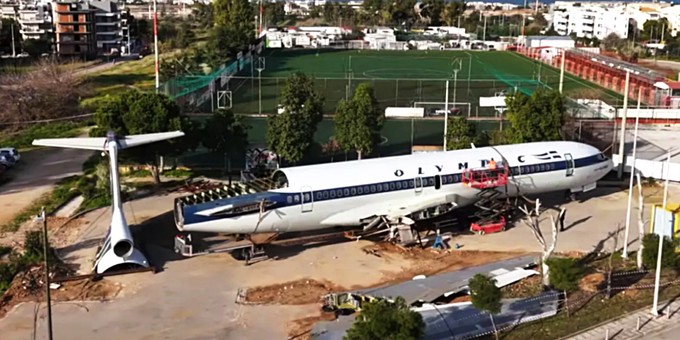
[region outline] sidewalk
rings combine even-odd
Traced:
[[[658,304],[663,314],[656,318],[650,313],[651,307],[628,314],[621,318],[605,324],[602,324],[577,335],[567,338],[575,340],[596,340],[613,339],[620,340],[649,338],[649,335],[656,333],[673,326],[677,326],[680,319],[680,302],[676,302],[668,306],[668,300]],[[636,330],[638,319],[640,319],[640,331]],[[670,306],[671,316],[669,320],[667,313]]]

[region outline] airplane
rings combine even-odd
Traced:
[[[494,146],[457,150],[283,168],[277,169],[269,179],[243,183],[176,198],[174,210],[175,224],[180,232],[205,232],[231,234],[283,233],[326,229],[334,227],[373,227],[383,222],[411,224],[434,210],[447,211],[473,204],[481,199],[480,192],[491,191],[500,198],[557,191],[583,192],[595,189],[597,181],[611,171],[614,163],[595,147],[576,142],[556,141]],[[492,159],[499,163],[497,180],[505,175],[505,182],[489,181],[487,166]]]
[[[134,242],[123,212],[117,158],[118,150],[184,136],[183,132],[179,131],[169,132],[122,136],[116,136],[113,132],[109,132],[106,137],[37,139],[33,141],[32,145],[41,146],[71,148],[102,151],[102,156],[109,155],[112,201],[112,216],[109,230],[102,246],[95,259],[94,271],[99,274],[124,265],[148,267],[149,263],[144,255],[134,247]]]

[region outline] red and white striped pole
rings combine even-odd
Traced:
[[[159,68],[159,55],[158,44],[157,9],[157,1],[155,0],[153,2],[153,19],[154,41],[155,63],[155,87],[157,93],[160,87]]]

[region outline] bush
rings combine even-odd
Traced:
[[[411,310],[406,304],[403,298],[399,297],[393,302],[379,300],[367,303],[356,320],[353,325],[347,332],[344,340],[362,340],[385,339],[419,339],[423,337],[425,325],[420,314]]]
[[[646,234],[643,239],[644,250],[643,251],[643,265],[648,269],[655,269],[656,267],[658,250],[659,237],[655,234]],[[678,257],[675,251],[676,246],[672,239],[668,237],[664,237],[662,259],[661,264],[662,268],[675,268],[678,263]]]
[[[546,261],[549,267],[550,282],[552,286],[559,290],[569,292],[577,290],[578,288],[579,281],[583,274],[583,269],[578,264],[577,260],[570,258],[550,258]]]
[[[502,304],[501,302],[502,296],[502,292],[495,284],[495,279],[489,277],[482,274],[477,274],[472,278],[470,279],[468,284],[471,295],[472,304],[476,308],[482,311],[486,311],[492,314],[496,314],[500,312]]]

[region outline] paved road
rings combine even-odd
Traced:
[[[9,182],[0,186],[0,225],[7,223],[17,214],[51,189],[54,184],[61,179],[81,172],[84,161],[91,155],[93,151],[72,149],[44,148],[24,152],[20,161],[15,168],[11,169],[1,176],[12,178]]]

